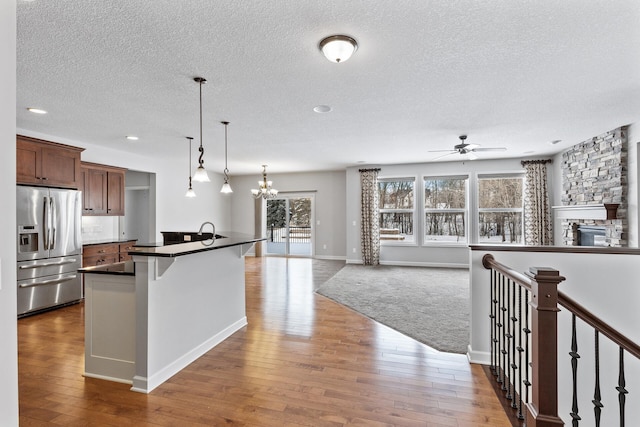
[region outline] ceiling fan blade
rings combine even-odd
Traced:
[[[455,151],[449,151],[449,152],[443,155],[437,157],[431,160],[433,161],[438,160],[445,157],[450,155],[452,154],[456,154],[459,152]]]
[[[506,148],[504,147],[495,147],[493,148],[476,148],[469,151],[473,151],[478,152],[485,151],[506,151]]]
[[[449,150],[428,150],[427,152],[433,153],[438,152],[443,152],[452,153],[457,152],[457,150],[453,150],[447,149]]]
[[[468,157],[469,160],[474,160],[478,159],[478,157],[473,151],[475,150],[471,150],[466,153]]]

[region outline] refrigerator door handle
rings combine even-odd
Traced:
[[[74,263],[78,260],[74,259],[70,259],[65,261],[60,262],[50,263],[39,264],[23,265],[19,266],[18,268],[22,270],[27,269],[31,269],[45,267],[56,266],[60,266]]]
[[[44,249],[47,250],[49,249],[49,238],[50,222],[49,201],[47,196],[45,196],[44,199],[43,225],[44,239]]]
[[[57,211],[57,207],[56,205],[53,197],[50,198],[51,208],[51,228],[50,245],[49,249],[55,249],[56,241],[56,237]]]
[[[61,277],[56,279],[43,281],[39,282],[29,283],[20,283],[19,282],[18,287],[23,288],[36,286],[43,285],[56,284],[66,282],[74,279],[78,276],[74,275],[71,275],[73,276]]]

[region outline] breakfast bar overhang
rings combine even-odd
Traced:
[[[224,238],[162,246],[136,247],[130,252],[133,261],[101,267],[91,267],[80,270],[85,274],[85,376],[133,384],[130,390],[148,393],[185,367],[247,324],[245,305],[245,279],[244,256],[254,243],[264,238],[231,232],[223,232]]]

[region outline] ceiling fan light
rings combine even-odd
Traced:
[[[319,47],[326,58],[330,61],[335,63],[339,63],[347,61],[357,49],[358,46],[356,40],[348,36],[342,35],[334,35],[325,38],[320,42]]]

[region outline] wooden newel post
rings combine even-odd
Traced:
[[[526,403],[527,411],[526,423],[527,427],[552,427],[563,426],[564,422],[558,416],[557,337],[558,289],[558,284],[565,279],[554,269],[543,267],[531,267],[527,275],[532,281],[532,294],[530,304],[532,308],[531,330],[532,352],[532,390],[531,401]]]

